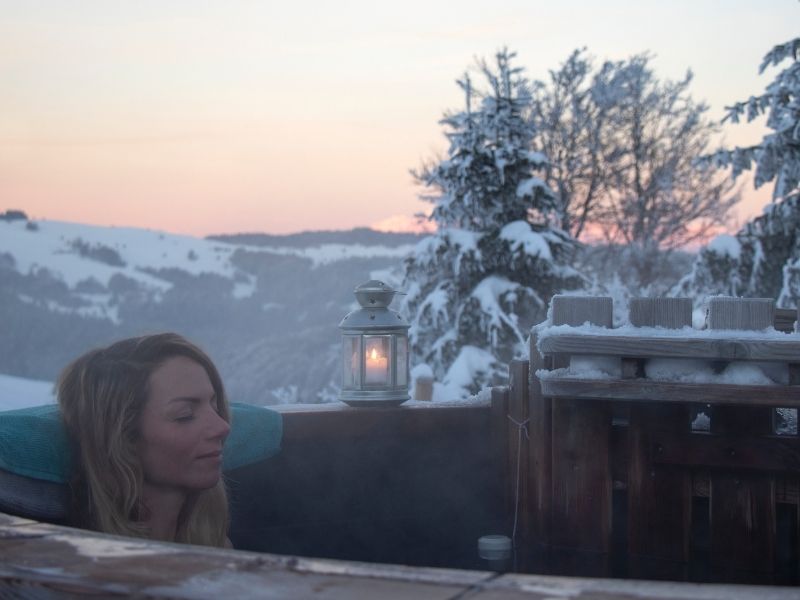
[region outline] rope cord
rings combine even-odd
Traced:
[[[513,527],[512,532],[512,547],[516,548],[516,536],[518,520],[518,516],[520,493],[521,448],[523,432],[526,439],[529,439],[528,426],[530,419],[521,422],[514,419],[511,415],[507,415],[508,419],[518,427],[518,437],[517,452],[515,501]]]

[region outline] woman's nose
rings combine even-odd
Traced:
[[[211,413],[210,422],[208,427],[209,437],[213,439],[220,438],[225,439],[228,435],[230,431],[230,424],[222,418],[219,414],[212,410]]]

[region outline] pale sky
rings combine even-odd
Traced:
[[[109,0],[0,0],[0,210],[19,207],[33,217],[122,226],[137,226],[195,235],[255,231],[277,233],[399,223],[425,207],[407,170],[447,148],[438,121],[445,110],[461,107],[462,97],[454,81],[480,57],[489,57],[503,45],[513,49],[530,78],[543,78],[576,48],[586,46],[597,59],[621,59],[649,49],[656,57],[653,64],[660,78],[680,78],[689,67],[695,74],[691,95],[710,104],[710,117],[721,118],[726,105],[762,91],[774,71],[757,76],[761,57],[773,46],[796,36],[800,13],[798,0],[546,1],[381,1]],[[763,126],[730,126],[724,134],[728,144],[754,143],[765,133]],[[754,195],[749,185],[739,219],[756,215],[769,197],[768,189]]]

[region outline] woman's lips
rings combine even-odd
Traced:
[[[221,459],[222,457],[222,451],[218,450],[212,452],[206,453],[197,457],[199,459]]]

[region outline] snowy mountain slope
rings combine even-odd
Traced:
[[[352,288],[377,274],[391,280],[412,246],[388,238],[386,245],[319,243],[311,231],[306,237],[310,245],[241,244],[128,228],[100,227],[50,221],[0,220],[0,359],[0,373],[36,379],[53,380],[70,360],[87,349],[132,335],[169,330],[186,335],[207,350],[220,368],[232,399],[260,404],[297,401],[314,402],[335,397],[338,380],[339,321],[353,306]]]
[[[238,249],[245,249],[251,252],[289,255],[310,259],[315,266],[356,257],[404,257],[414,245],[391,246],[331,243],[305,247],[242,245],[136,228],[103,227],[56,221],[37,221],[35,229],[28,228],[24,220],[7,222],[0,221],[0,253],[9,253],[14,257],[16,269],[22,273],[43,267],[59,275],[70,288],[91,277],[106,285],[114,274],[121,273],[150,287],[162,290],[170,287],[169,283],[149,273],[160,269],[178,268],[191,274],[210,273],[233,279],[237,270],[231,261],[231,255]],[[251,290],[249,285],[238,282],[240,290],[234,294],[240,298]]]

